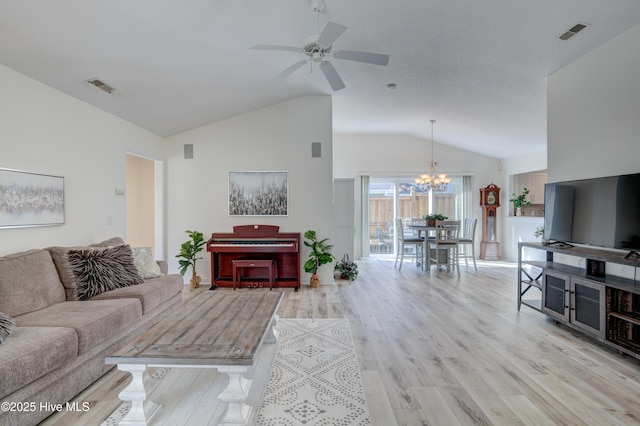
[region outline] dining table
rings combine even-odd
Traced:
[[[419,238],[423,238],[423,232],[424,234],[424,238],[434,238],[433,236],[429,237],[429,233],[435,231],[437,227],[424,224],[415,223],[407,225],[409,230],[417,231]],[[425,262],[425,265],[429,266],[428,258],[429,260],[428,251],[428,244],[423,251],[422,258],[421,262],[417,262],[415,266],[420,267],[422,262]]]
[[[431,226],[432,225],[415,223],[413,224],[408,224],[408,228],[417,232],[420,239],[424,233],[426,239],[435,239],[435,235],[430,235],[430,233],[435,233],[436,229],[437,229],[435,225]],[[430,266],[429,258],[430,260],[428,242],[427,240],[427,244],[423,253],[422,260],[429,269]],[[439,253],[439,257],[443,255],[445,260],[448,255],[447,253],[443,254]],[[448,252],[448,249],[444,248],[440,249]],[[420,267],[420,263],[416,262],[417,266]]]

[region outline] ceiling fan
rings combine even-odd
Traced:
[[[329,21],[321,33],[312,35],[305,39],[302,47],[271,45],[254,45],[249,49],[287,51],[301,53],[307,57],[293,64],[276,76],[276,80],[282,80],[306,64],[317,63],[332,89],[336,92],[346,87],[333,65],[327,58],[331,56],[336,59],[354,61],[384,66],[388,65],[389,55],[367,52],[342,50],[334,52],[332,45],[348,27]],[[319,17],[320,12],[325,8],[324,0],[312,0],[310,4]]]

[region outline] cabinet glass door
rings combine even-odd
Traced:
[[[569,277],[564,275],[545,272],[543,276],[543,312],[562,320],[567,321],[569,320],[568,311],[568,300],[564,299],[569,286]]]
[[[570,321],[575,325],[601,337],[605,337],[605,331],[604,286],[591,283],[585,280],[574,279],[571,284],[572,306]]]

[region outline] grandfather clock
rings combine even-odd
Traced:
[[[480,204],[482,208],[482,239],[480,245],[480,259],[487,260],[499,260],[500,248],[500,244],[497,240],[497,209],[500,205],[500,188],[492,183],[488,187],[480,189]]]

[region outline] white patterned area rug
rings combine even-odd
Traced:
[[[371,423],[348,320],[344,319],[284,319],[280,318],[276,328],[280,334],[278,338],[278,348],[268,383],[257,414],[255,424],[261,426],[334,425],[338,426],[367,425]]]

